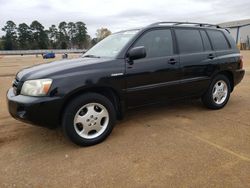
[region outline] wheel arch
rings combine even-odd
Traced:
[[[223,71],[221,71],[214,75],[213,78],[217,76],[218,75],[222,75],[226,76],[229,80],[231,89],[231,93],[234,89],[234,77],[232,72],[227,70]]]
[[[102,95],[106,97],[111,101],[115,108],[116,112],[116,118],[118,119],[122,119],[123,115],[123,108],[121,96],[119,94],[116,90],[110,87],[102,86],[98,87],[83,88],[79,89],[67,95],[60,111],[60,123],[61,125],[62,116],[66,106],[68,105],[71,100],[77,97],[86,93],[97,93]]]

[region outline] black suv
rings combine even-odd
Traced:
[[[104,39],[84,54],[81,58],[70,60],[63,60],[32,67],[22,70],[17,74],[12,87],[7,94],[9,112],[13,117],[22,121],[49,127],[62,126],[65,133],[74,143],[84,146],[97,144],[102,141],[110,134],[117,119],[121,119],[125,111],[131,108],[164,101],[175,98],[194,97],[200,97],[207,108],[219,109],[225,106],[234,88],[242,79],[244,74],[242,58],[235,42],[227,30],[210,24],[175,22],[161,22],[153,24],[141,29],[128,30],[115,33]]]

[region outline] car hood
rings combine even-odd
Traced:
[[[98,67],[103,66],[103,63],[108,61],[112,61],[112,59],[108,58],[78,58],[76,59],[66,60],[62,60],[49,63],[43,64],[38,65],[27,68],[24,69],[19,72],[18,71],[17,78],[18,80],[22,81],[34,79],[49,78],[53,77],[67,74],[75,72],[83,71],[87,71],[93,69],[100,68]]]

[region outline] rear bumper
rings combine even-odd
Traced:
[[[234,86],[235,86],[241,82],[245,74],[245,70],[243,69],[239,69],[241,70],[236,70],[234,73]]]
[[[62,105],[62,101],[60,97],[34,97],[19,95],[15,96],[14,92],[12,87],[7,93],[7,101],[9,113],[10,113],[12,117],[18,120],[40,126],[51,128],[57,127],[59,125],[60,121],[60,112]]]

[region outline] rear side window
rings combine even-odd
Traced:
[[[224,35],[221,31],[213,30],[209,30],[207,31],[210,38],[213,46],[215,50],[226,50],[230,48],[228,43]]]
[[[208,37],[205,31],[201,30],[201,32],[200,30],[203,41],[205,51],[209,51],[212,50],[210,42]]]
[[[144,34],[134,45],[134,47],[144,46],[146,50],[147,56],[146,54],[146,58],[161,57],[173,55],[173,43],[172,39],[171,30],[169,29],[162,29],[160,30],[156,30],[150,31]]]
[[[191,29],[177,29],[175,30],[176,34],[177,40],[180,53],[191,53],[202,52],[203,50],[203,46],[201,36],[199,32],[199,30]]]

